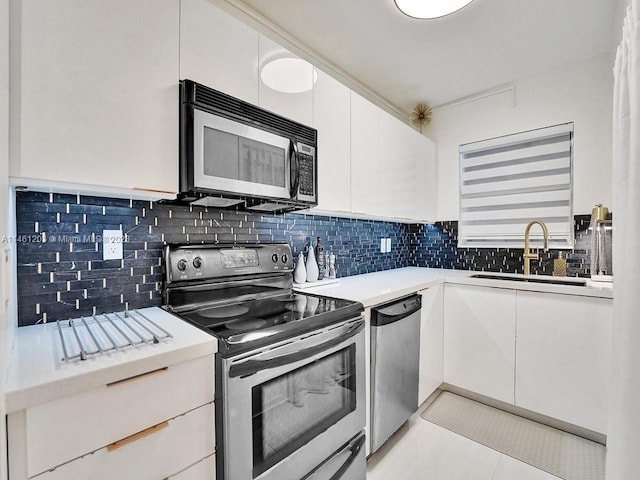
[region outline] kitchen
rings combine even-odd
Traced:
[[[28,185],[30,190],[17,192],[18,231],[7,230],[7,237],[45,232],[71,236],[138,227],[126,248],[127,274],[116,273],[120,264],[89,251],[95,240],[73,251],[46,252],[33,246],[24,248],[21,275],[25,276],[15,296],[6,329],[7,344],[11,346],[16,322],[35,323],[47,313],[50,320],[74,317],[80,309],[120,310],[162,305],[162,243],[209,240],[224,242],[282,242],[290,244],[294,255],[302,251],[309,238],[321,237],[326,249],[335,252],[339,278],[415,265],[482,270],[483,263],[464,264],[466,251],[453,244],[457,232],[451,222],[458,218],[458,146],[463,143],[570,121],[575,122],[575,151],[574,214],[588,215],[596,202],[611,205],[611,168],[609,162],[611,141],[612,55],[608,50],[569,67],[531,76],[482,99],[435,110],[433,125],[427,128],[425,137],[401,128],[401,122],[377,106],[386,102],[349,84],[350,89],[320,70],[316,90],[290,96],[275,93],[258,81],[255,64],[279,51],[279,45],[249,18],[249,26],[232,16],[235,2],[165,2],[161,8],[143,3],[125,14],[123,5],[81,2],[70,12],[60,12],[55,4],[11,1],[11,18],[5,10],[2,24],[11,25],[11,67],[3,77],[3,122],[11,126],[11,150],[3,178],[13,176],[12,186]],[[152,203],[177,190],[178,114],[177,81],[184,78],[201,79],[206,84],[330,134],[331,143],[319,133],[319,156],[332,164],[319,163],[319,209],[311,215],[238,213],[231,210],[201,212],[198,208]],[[397,138],[407,138],[417,151],[426,151],[428,171],[413,174],[428,188],[401,188],[397,183],[412,175],[380,166],[377,172],[365,161],[397,147]],[[447,236],[453,257],[447,265],[428,264],[431,260],[417,257],[432,238]],[[619,4],[609,42],[612,51],[619,40],[623,8]],[[85,285],[67,299],[66,281],[104,282],[109,287]],[[390,128],[380,131],[377,147],[366,133],[379,121]],[[53,274],[57,290],[41,292],[34,288]],[[54,31],[68,32],[68,43],[48,41]],[[373,178],[394,178],[375,195]],[[380,253],[380,238],[390,238],[390,253]],[[102,53],[97,71],[88,67],[96,51]],[[3,64],[8,66],[8,35],[3,37]],[[216,41],[216,34],[237,40],[232,49],[230,43]],[[42,229],[20,230],[33,221],[42,223]],[[77,279],[72,262],[86,263]],[[13,205],[3,219],[13,224]],[[13,274],[7,273],[6,285],[14,286]],[[67,270],[59,271],[52,266],[60,261]],[[405,201],[413,194],[420,197],[418,202]],[[73,189],[82,184],[82,199]],[[350,163],[350,175],[339,167]],[[126,289],[127,276],[136,288]],[[580,269],[579,258],[568,263]],[[217,29],[212,33],[209,22],[216,21]],[[87,158],[92,158],[92,168],[85,168]],[[10,148],[7,134],[2,147]],[[110,25],[118,25],[117,36]]]

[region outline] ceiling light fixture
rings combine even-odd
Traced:
[[[421,19],[430,19],[445,16],[459,10],[473,1],[471,0],[394,0],[397,7],[401,12],[411,17]]]
[[[260,73],[260,77],[263,83],[270,88],[276,91],[284,93],[302,93],[312,90],[314,85],[317,80],[317,72],[313,66],[308,62],[299,58],[291,57],[279,57],[266,62],[262,67]]]

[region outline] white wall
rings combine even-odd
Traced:
[[[454,105],[435,110],[432,123],[424,134],[436,142],[438,150],[438,220],[457,220],[459,216],[459,180],[458,147],[462,144],[537,128],[574,121],[574,214],[589,214],[595,203],[611,204],[611,141],[613,78],[611,58],[599,58],[592,61],[549,73],[543,76],[524,79],[515,83],[515,107],[513,95],[508,92],[458,105]]]

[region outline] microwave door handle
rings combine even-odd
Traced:
[[[290,176],[291,174],[290,183],[290,198],[296,198],[297,196],[299,184],[299,176],[300,166],[297,145],[293,140],[290,140]]]
[[[252,360],[248,360],[240,364],[232,365],[229,369],[229,377],[232,378],[249,376],[261,371],[279,367],[294,363],[311,357],[342,343],[349,338],[353,337],[364,328],[364,321],[360,321],[350,326],[347,331],[321,344],[287,354],[266,359]]]

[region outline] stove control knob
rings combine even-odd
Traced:
[[[283,264],[286,264],[287,263],[289,258],[287,254],[283,254],[281,258]]]
[[[194,267],[197,269],[199,269],[202,265],[202,259],[199,257],[195,257],[192,262]]]
[[[187,261],[184,259],[180,259],[177,263],[177,267],[179,271],[185,271],[187,267]]]
[[[272,256],[272,261],[275,265],[278,261],[278,256],[275,252]]]

